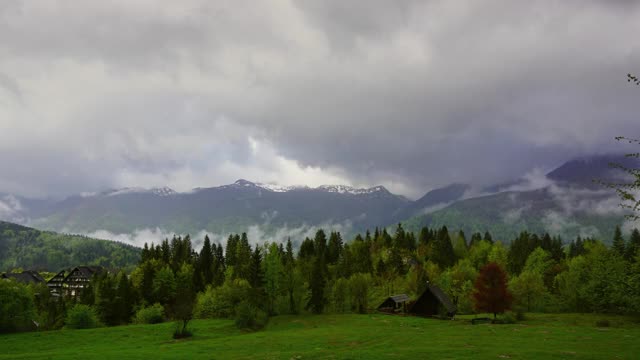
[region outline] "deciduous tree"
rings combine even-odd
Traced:
[[[497,314],[510,309],[512,301],[512,296],[507,287],[507,279],[505,271],[496,263],[489,263],[482,268],[474,284],[474,290],[475,307],[477,311],[484,312],[493,313],[495,318]]]

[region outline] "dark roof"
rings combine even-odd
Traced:
[[[396,303],[402,303],[410,300],[409,296],[405,294],[397,294],[399,295],[394,295],[389,297],[388,299],[390,299]]]
[[[456,306],[452,303],[449,297],[438,287],[436,285],[428,284],[427,286],[429,290],[440,302],[446,308],[448,312],[452,313],[456,311],[457,310]]]
[[[16,281],[22,283],[43,283],[46,281],[35,271],[28,270],[21,273],[11,273],[3,274],[3,278],[9,279],[12,278]]]
[[[386,312],[390,309],[394,309],[398,308],[400,304],[403,304],[409,301],[411,299],[405,294],[397,294],[399,295],[394,295],[387,298],[378,306],[378,309]]]
[[[46,283],[51,284],[58,283],[64,281],[67,270],[62,270],[59,272]]]
[[[84,277],[88,279],[92,278],[94,276],[93,275],[101,273],[106,270],[101,266],[79,266],[74,268],[66,275],[66,276],[64,281],[66,281],[69,276],[75,272],[80,272],[80,274]]]

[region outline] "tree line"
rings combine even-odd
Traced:
[[[78,304],[83,305],[88,318],[95,317],[94,324],[115,325],[137,322],[153,322],[175,319],[181,322],[181,331],[186,331],[190,318],[233,318],[240,327],[257,328],[265,324],[269,316],[307,312],[315,313],[368,312],[388,295],[403,293],[416,297],[424,291],[429,280],[449,295],[461,314],[478,311],[477,282],[482,269],[490,264],[504,272],[508,294],[513,299],[513,310],[544,312],[597,312],[623,314],[640,314],[640,232],[635,228],[626,239],[617,227],[609,247],[597,239],[579,237],[565,245],[560,238],[523,232],[506,246],[500,241],[495,241],[489,232],[472,234],[469,238],[461,231],[453,232],[445,228],[424,228],[418,233],[406,232],[399,223],[394,232],[378,228],[345,242],[339,232],[318,230],[313,238],[304,238],[294,250],[294,242],[252,244],[246,233],[230,235],[224,247],[206,237],[200,251],[194,249],[190,236],[176,237],[151,245],[145,244],[138,264],[129,274],[123,271],[104,273],[93,279],[90,286],[75,298],[53,299],[43,287],[12,285],[14,290],[9,290],[8,282],[2,282],[2,293],[19,292],[14,298],[21,299],[24,309],[3,302],[2,329],[28,328],[27,319],[37,319],[43,328],[59,328],[69,321],[69,310]]]

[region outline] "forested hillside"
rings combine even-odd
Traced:
[[[112,268],[119,268],[128,267],[138,262],[140,255],[140,249],[126,244],[105,240],[100,240],[77,235],[70,235],[38,230],[6,222],[0,221],[0,271],[6,271],[16,268],[56,271],[68,267],[80,265],[99,265]]]
[[[508,241],[523,231],[538,233],[547,232],[567,240],[580,236],[594,237],[608,243],[616,226],[625,220],[618,206],[615,198],[611,198],[610,194],[602,190],[598,191],[560,187],[555,187],[519,192],[505,192],[459,201],[445,208],[426,214],[416,216],[403,222],[407,230],[418,231],[422,226],[437,227],[445,226],[468,233],[488,231],[501,241]]]

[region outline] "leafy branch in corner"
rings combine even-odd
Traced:
[[[636,194],[640,193],[640,168],[631,168],[619,163],[609,163],[610,168],[618,169],[628,174],[632,180],[624,183],[616,183],[606,182],[602,180],[594,180],[599,184],[615,190],[621,200],[620,206],[625,209],[632,211],[624,217],[633,221],[640,219],[640,197]],[[640,145],[640,139],[631,138],[619,136],[614,138],[621,142],[626,142],[633,145]],[[632,74],[627,74],[628,81],[636,85],[640,85],[640,79]],[[625,157],[640,159],[640,152],[625,154]]]

